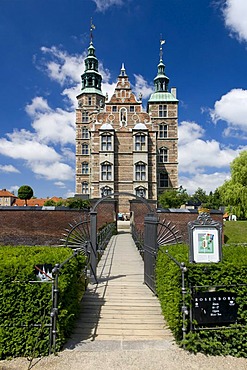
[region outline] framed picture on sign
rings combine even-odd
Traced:
[[[201,214],[197,220],[188,224],[189,230],[190,257],[190,262],[201,263],[217,263],[221,261],[222,257],[222,228],[220,224],[212,220],[209,215]]]

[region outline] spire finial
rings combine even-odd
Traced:
[[[91,16],[90,30],[90,43],[94,42],[93,41],[93,30],[96,28],[94,24],[93,23],[92,17]]]
[[[165,40],[163,39],[162,38],[162,34],[160,34],[160,61],[162,61],[163,57],[163,52],[162,45],[165,44]]]

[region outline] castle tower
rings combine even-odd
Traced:
[[[163,62],[163,56],[162,45],[165,41],[161,40],[160,49],[160,58],[157,75],[154,80],[155,92],[150,97],[148,101],[147,111],[151,117],[152,122],[157,133],[156,147],[157,153],[157,196],[167,190],[174,188],[178,188],[178,101],[176,97],[176,88],[172,88],[170,93],[168,90],[169,79],[165,74],[165,66]]]

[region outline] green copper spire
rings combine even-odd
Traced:
[[[92,24],[92,20],[91,19],[90,36],[90,44],[88,48],[88,52],[87,56],[85,60],[85,70],[83,74],[81,75],[82,85],[82,92],[96,92],[102,95],[101,88],[102,77],[98,71],[98,60],[95,54],[95,48],[93,44],[93,31],[96,27]]]
[[[151,94],[150,98],[149,98],[148,102],[172,102],[178,102],[175,95],[174,94],[169,92],[168,89],[169,79],[165,74],[165,65],[163,62],[163,52],[162,45],[165,44],[165,40],[160,39],[160,60],[158,66],[158,71],[156,76],[154,79],[155,92]]]
[[[158,71],[157,75],[154,80],[155,90],[155,92],[167,92],[168,90],[169,78],[165,75],[164,70],[165,72],[165,66],[163,62],[163,51],[162,46],[165,42],[164,40],[160,40],[160,61],[158,65]]]

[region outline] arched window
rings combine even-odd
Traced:
[[[113,193],[113,189],[110,187],[106,186],[102,188],[101,189],[101,196],[103,197],[109,195]]]
[[[82,165],[82,174],[88,174],[89,172],[89,166],[87,162],[83,162]]]
[[[163,147],[159,149],[158,159],[159,163],[167,163],[168,161],[168,149],[164,147]]]
[[[86,181],[82,182],[82,194],[88,194],[89,190],[88,186],[88,182],[84,182]]]
[[[108,162],[103,162],[105,163],[101,164],[101,180],[104,181],[111,181],[112,179],[112,164],[111,164]]]
[[[88,144],[84,143],[82,145],[82,155],[88,155],[89,153]]]
[[[125,108],[121,108],[119,112],[120,127],[121,126],[127,126],[127,109]]]
[[[142,162],[138,162],[135,166],[135,180],[138,181],[145,181],[146,179],[146,164],[145,164]]]

